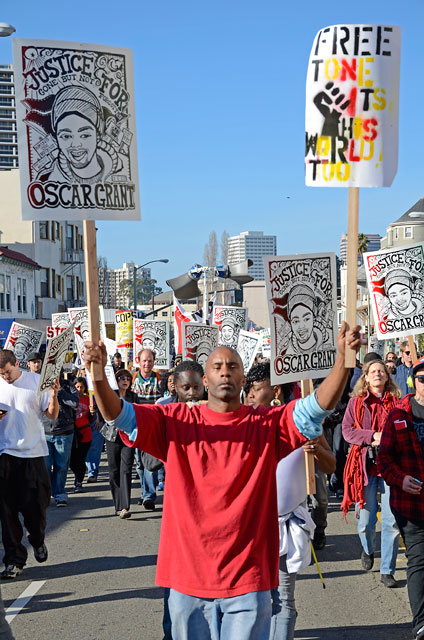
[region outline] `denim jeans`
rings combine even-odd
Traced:
[[[104,440],[103,435],[97,430],[92,428],[92,441],[86,459],[86,465],[87,469],[88,477],[96,477],[98,476],[100,461]]]
[[[145,469],[141,459],[141,455],[140,450],[136,449],[135,454],[136,469],[140,479],[141,491],[141,497],[144,501],[149,500],[155,502],[156,500],[156,487],[158,483],[157,476],[157,472],[152,472]]]
[[[293,640],[297,614],[295,603],[295,593],[296,573],[287,573],[286,556],[280,557],[279,580],[279,586],[271,591],[272,605],[270,640]]]
[[[168,602],[172,625],[172,640],[269,640],[271,612],[271,600],[270,591],[258,591],[227,598],[199,598],[183,594],[171,589]]]
[[[51,492],[53,497],[57,500],[67,500],[67,495],[65,489],[67,474],[70,460],[73,438],[73,433],[64,435],[46,435],[46,439],[49,453],[45,458],[46,465],[49,472],[51,484]]]
[[[413,616],[413,631],[415,635],[424,625],[424,522],[407,519],[398,513],[394,513],[405,543],[407,560],[407,584],[409,600]]]
[[[383,479],[375,476],[368,475],[368,484],[364,486],[364,497],[365,501],[364,508],[358,511],[358,503],[356,506],[356,516],[358,520],[358,532],[364,551],[368,554],[372,554],[375,550],[377,514],[378,509],[377,492],[379,489],[381,498],[381,560],[380,573],[393,575],[395,571],[399,537],[399,530],[389,504],[390,489]]]

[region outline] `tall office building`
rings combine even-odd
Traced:
[[[0,65],[0,169],[10,169],[18,167],[17,126],[16,119],[14,77],[12,65]]]
[[[99,282],[99,296],[100,302],[105,308],[120,309],[127,309],[133,306],[133,291],[131,285],[125,294],[121,287],[121,283],[128,280],[133,282],[134,272],[134,262],[123,264],[122,268],[116,269],[110,269],[103,266],[98,268]],[[142,268],[137,271],[137,279],[151,279],[151,268]]]
[[[228,265],[236,264],[245,260],[250,259],[254,262],[253,266],[249,267],[249,274],[256,280],[264,280],[263,256],[270,255],[276,255],[277,249],[277,241],[276,236],[265,236],[263,232],[255,231],[246,231],[241,233],[237,236],[228,237]]]
[[[382,237],[378,234],[365,234],[368,240],[367,252],[371,252],[380,250]],[[347,234],[343,233],[341,237],[340,244],[340,259],[342,263],[345,264],[347,260]],[[362,264],[361,258],[358,253],[358,264]]]

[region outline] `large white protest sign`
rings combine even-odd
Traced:
[[[129,50],[105,46],[65,42],[15,39],[13,43],[16,103],[22,207],[22,218],[30,220],[108,219],[133,220],[140,218],[138,186],[132,54]]]
[[[134,318],[133,322],[134,328],[134,351],[137,359],[141,349],[151,349],[155,354],[155,367],[159,368],[168,369],[170,365],[169,359],[170,345],[170,329],[169,322],[165,320],[158,320],[140,319]]]
[[[261,336],[258,333],[240,330],[238,341],[237,350],[242,360],[245,374],[247,373],[253,364],[257,353],[262,342]]]
[[[416,335],[424,332],[424,243],[418,243],[394,249],[388,249],[364,254],[364,261],[375,324],[376,333],[380,340],[408,335]]]
[[[84,358],[85,348],[84,343],[90,339],[89,334],[88,307],[82,307],[80,308],[70,308],[68,311],[71,321],[74,325],[74,336],[79,356],[82,362],[84,363]]]
[[[329,373],[335,362],[337,342],[336,303],[336,267],[334,254],[301,254],[288,256],[264,257],[265,274],[271,333],[271,383],[275,384],[324,377]]]
[[[183,321],[182,326],[183,354],[183,360],[191,360],[199,362],[205,368],[206,362],[211,352],[218,346],[219,330],[217,326],[191,322],[187,323]]]
[[[43,363],[38,390],[39,395],[50,388],[58,377],[64,364],[69,351],[69,344],[73,334],[73,324],[50,339],[47,346],[46,353]]]
[[[245,330],[247,326],[248,314],[248,310],[244,307],[222,306],[217,305],[213,307],[213,316],[212,323],[218,326],[219,330],[219,344],[223,346],[228,346],[236,349],[237,347],[240,330]]]
[[[352,187],[377,187],[390,186],[397,171],[398,153],[399,89],[401,27],[378,25],[335,25],[320,29],[315,38],[309,60],[306,89],[306,122],[305,163],[306,185],[311,186]]]
[[[9,333],[3,348],[8,349],[13,351],[21,369],[28,370],[27,360],[29,353],[38,351],[42,342],[43,331],[14,322],[13,322],[9,331]]]

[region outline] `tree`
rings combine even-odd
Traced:
[[[363,262],[363,255],[367,250],[369,242],[369,241],[366,235],[362,233],[358,233],[358,254],[360,255],[361,263]]]
[[[152,297],[162,293],[162,288],[156,286],[157,281],[155,279],[138,277],[136,279],[136,304],[150,304]],[[126,279],[121,281],[119,289],[119,293],[127,297],[130,302],[129,306],[133,306],[134,290],[134,283],[133,279]]]

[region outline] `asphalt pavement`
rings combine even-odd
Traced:
[[[103,457],[98,484],[85,484],[83,494],[69,495],[69,507],[57,508],[53,502],[48,511],[48,531],[46,541],[50,557],[45,564],[37,564],[30,547],[28,563],[21,578],[1,582],[2,593],[16,640],[115,640],[122,637],[128,640],[162,640],[163,589],[155,585],[155,568],[162,513],[163,493],[159,493],[156,510],[150,513],[136,504],[139,494],[139,481],[133,480],[131,519],[121,520],[115,516],[108,484],[106,462]],[[316,554],[327,588],[323,589],[316,565],[312,565],[298,575],[296,586],[298,617],[295,636],[297,640],[404,640],[411,639],[410,612],[406,588],[406,562],[403,549],[399,552],[396,575],[400,586],[396,589],[388,589],[381,584],[379,574],[379,553],[372,572],[362,571],[360,560],[360,544],[356,533],[354,515],[350,512],[347,524],[341,516],[340,501],[330,496],[326,549]]]

